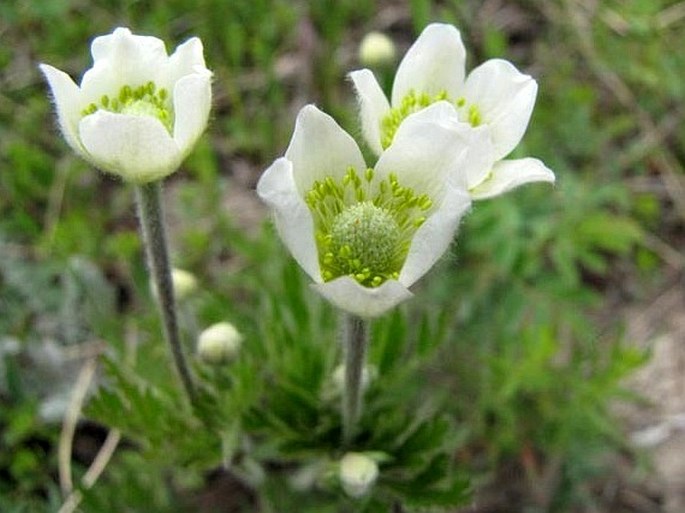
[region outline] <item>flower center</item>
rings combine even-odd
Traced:
[[[328,247],[330,251],[329,264],[333,265],[345,274],[356,274],[361,271],[366,280],[366,274],[378,274],[377,270],[389,269],[392,265],[395,250],[399,241],[400,233],[399,226],[391,214],[383,208],[375,206],[372,202],[366,201],[348,207],[335,217],[332,222]]]
[[[423,109],[439,101],[447,101],[456,106],[459,113],[459,119],[467,122],[474,127],[481,125],[483,121],[479,108],[476,104],[471,104],[467,106],[466,99],[461,97],[454,101],[450,98],[445,90],[443,90],[433,96],[426,93],[417,93],[411,89],[408,94],[404,97],[398,107],[391,108],[381,121],[381,143],[384,150],[390,146],[399,127],[403,120],[410,115]]]
[[[151,81],[134,89],[127,85],[122,87],[117,95],[112,97],[104,94],[101,98],[99,104],[91,103],[82,111],[83,117],[92,114],[101,109],[111,112],[137,116],[148,116],[158,118],[170,133],[173,128],[173,112],[167,89],[162,88],[157,90],[155,83]]]
[[[330,177],[315,182],[305,198],[314,218],[321,271],[325,282],[341,276],[351,276],[364,286],[377,287],[389,279],[397,279],[408,252],[414,234],[426,219],[426,213],[434,206],[427,194],[417,195],[413,189],[401,186],[395,173],[382,180],[374,180],[374,170],[367,168],[362,179],[352,167],[341,180],[337,181]]]

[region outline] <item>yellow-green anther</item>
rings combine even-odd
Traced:
[[[469,106],[468,116],[468,120],[470,124],[474,127],[478,126],[482,123],[482,119],[480,111],[477,105],[473,104]]]
[[[461,97],[457,99],[456,103],[457,107],[461,108],[462,107],[466,104],[466,99],[463,97]]]
[[[390,146],[394,138],[395,134],[403,120],[412,114],[421,110],[438,101],[445,100],[449,101],[449,96],[446,90],[442,90],[433,96],[424,92],[419,94],[412,90],[402,99],[399,106],[391,109],[381,120],[381,144],[384,149]]]
[[[433,202],[432,201],[428,196],[424,194],[419,198],[420,204],[419,202],[419,207],[424,211],[429,209],[433,206]]]
[[[126,85],[121,88],[119,95],[119,98],[122,103],[126,102],[132,95],[132,91],[130,86]]]
[[[101,108],[106,111],[131,115],[156,117],[171,132],[173,125],[173,115],[172,106],[166,101],[167,93],[163,88],[155,95],[156,86],[151,82],[134,88],[128,85],[122,86],[118,93],[112,96],[104,95],[99,99],[100,107],[93,102],[82,111],[82,115],[86,116],[94,113]]]

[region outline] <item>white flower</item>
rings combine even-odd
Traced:
[[[100,169],[136,183],[145,183],[163,178],[177,169],[206,127],[211,103],[211,73],[205,66],[202,43],[198,38],[192,38],[178,47],[172,55],[168,57],[163,41],[154,37],[134,35],[126,28],[117,28],[112,34],[96,37],[91,44],[93,67],[86,71],[79,86],[65,73],[47,64],[39,65],[52,90],[60,127],[67,142],[77,153]]]
[[[339,308],[363,317],[376,317],[411,296],[408,288],[429,270],[449,246],[461,218],[470,206],[470,198],[463,184],[451,178],[465,174],[488,172],[477,168],[486,160],[473,158],[471,154],[488,155],[493,151],[486,132],[433,113],[444,106],[439,104],[407,120],[398,130],[392,145],[383,153],[374,169],[368,169],[356,142],[329,116],[309,104],[299,112],[293,136],[284,157],[278,159],[264,173],[257,186],[258,195],[273,209],[276,229],[293,256],[314,281],[314,288]]]
[[[198,340],[198,354],[201,360],[206,363],[215,365],[227,363],[233,360],[237,357],[242,343],[243,337],[231,323],[225,322],[222,322],[212,325],[200,333]]]
[[[440,101],[449,103],[455,116],[460,120],[473,126],[488,126],[495,151],[491,169],[477,181],[468,181],[468,187],[473,199],[482,199],[501,194],[523,184],[537,181],[554,182],[554,174],[538,159],[503,160],[519,143],[528,125],[537,94],[537,83],[531,76],[520,73],[510,62],[500,59],[492,59],[477,67],[465,78],[465,51],[459,31],[452,25],[435,23],[427,26],[405,55],[397,70],[390,104],[372,72],[367,69],[355,71],[350,74],[360,101],[363,134],[370,148],[379,155],[392,143],[399,127],[412,114]]]
[[[379,473],[378,465],[375,460],[362,453],[349,452],[344,455],[339,464],[339,478],[345,492],[350,496],[354,498],[359,498],[367,494],[375,483],[378,477]]]

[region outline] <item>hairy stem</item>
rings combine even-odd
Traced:
[[[192,377],[182,349],[177,319],[177,314],[163,216],[161,197],[161,182],[154,182],[136,186],[136,195],[139,217],[147,259],[148,266],[154,282],[164,328],[165,337],[171,349],[174,361],[184,388],[193,405],[195,398],[195,390]]]
[[[362,381],[366,348],[368,341],[368,330],[367,321],[359,317],[351,315],[344,315],[344,334],[345,384],[343,394],[343,441],[346,445],[352,440],[355,434],[355,429],[361,413],[362,401]]]

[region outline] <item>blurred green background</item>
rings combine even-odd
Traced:
[[[685,227],[685,101],[685,3],[662,0],[496,0],[392,1],[344,0],[160,0],[138,1],[24,0],[0,2],[0,419],[0,512],[58,511],[60,504],[57,449],[62,416],[84,357],[104,352],[120,363],[139,345],[131,371],[163,389],[170,373],[165,348],[150,344],[157,327],[138,235],[131,188],[92,169],[72,153],[58,132],[46,86],[36,64],[50,63],[78,79],[90,65],[89,44],[93,37],[121,26],[166,40],[168,51],[192,35],[202,38],[208,67],[214,71],[214,105],[209,129],[181,170],[169,179],[166,188],[174,265],[194,272],[202,286],[183,319],[188,340],[199,326],[229,318],[258,349],[237,368],[246,391],[231,413],[271,401],[252,365],[264,356],[263,373],[301,380],[304,388],[320,387],[336,360],[334,314],[307,290],[307,281],[275,236],[253,191],[260,173],[286,149],[298,109],[315,102],[361,141],[356,102],[346,73],[360,67],[357,50],[365,33],[378,29],[396,41],[399,58],[429,21],[453,22],[462,32],[470,69],[490,57],[504,57],[539,80],[539,96],[529,129],[515,156],[537,156],[557,173],[557,186],[534,184],[491,202],[478,203],[464,221],[452,250],[417,288],[415,299],[375,326],[371,360],[388,379],[381,384],[411,402],[439,405],[459,430],[455,458],[471,474],[482,508],[468,511],[662,511],[663,495],[641,485],[649,465],[627,445],[625,430],[610,412],[616,400],[636,400],[622,382],[649,357],[626,336],[622,320],[627,307],[644,302],[683,281]],[[141,458],[134,434],[128,451],[117,453],[100,481],[85,498],[84,511],[304,511],[309,505],[282,497],[276,484],[255,503],[237,504],[205,497],[213,485],[211,457],[186,472],[170,471],[163,460]],[[122,428],[125,435],[137,430],[96,401],[90,420],[79,428],[73,463],[77,477],[88,467],[109,426]],[[604,493],[607,480],[629,488],[641,501]],[[389,88],[395,64],[375,71]],[[299,340],[322,361],[306,361],[305,349],[294,349]],[[317,503],[306,511],[336,511]]]

